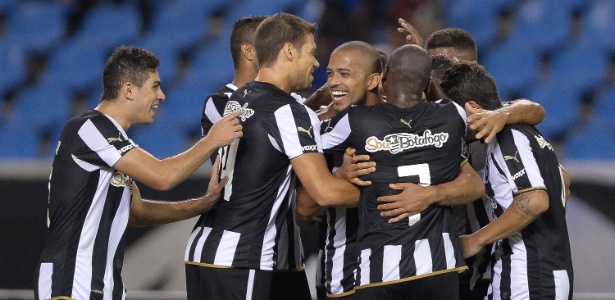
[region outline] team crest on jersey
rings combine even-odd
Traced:
[[[543,149],[546,147],[550,150],[553,151],[552,145],[544,139],[545,138],[539,135],[535,135],[534,137],[538,143],[540,148]]]
[[[254,114],[254,110],[249,108],[248,107],[248,103],[246,103],[242,106],[236,101],[230,101],[226,104],[223,115],[225,116],[236,111],[242,111],[242,113],[240,116],[240,120],[244,122]]]
[[[127,187],[132,188],[132,185],[133,179],[127,175],[124,174],[116,170],[113,174],[113,176],[111,180],[111,185],[117,187]]]
[[[367,152],[388,151],[394,154],[401,152],[407,149],[434,146],[437,148],[441,148],[447,141],[449,136],[448,133],[443,132],[432,134],[430,130],[425,130],[425,132],[421,135],[405,133],[400,133],[390,134],[386,136],[381,140],[374,136],[370,137],[366,140],[366,144],[365,148]]]

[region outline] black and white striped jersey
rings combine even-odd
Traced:
[[[293,207],[295,198],[294,185],[295,177],[289,160],[307,152],[322,152],[320,145],[319,121],[316,114],[287,93],[268,83],[253,81],[235,91],[226,106],[223,115],[239,110],[243,112],[240,118],[243,128],[243,137],[220,150],[221,162],[220,177],[229,176],[229,181],[223,191],[223,199],[214,209],[202,216],[189,239],[185,255],[186,263],[203,265],[270,270],[301,268],[302,265],[291,258],[302,258],[301,250],[296,243],[284,243],[284,239],[296,241],[298,237],[293,218]],[[289,258],[286,266],[280,265],[278,259],[286,254]],[[287,253],[290,248],[294,248],[295,253]],[[293,227],[289,227],[291,220]]]
[[[552,146],[534,127],[527,125],[514,125],[505,127],[489,145],[485,175],[486,191],[493,218],[500,216],[511,204],[515,196],[521,193],[537,189],[546,189],[549,197],[549,209],[524,229],[494,244],[495,263],[493,267],[493,277],[490,292],[494,299],[572,299],[573,275],[570,246],[565,214],[566,199],[562,172]]]
[[[358,208],[354,207],[330,207],[325,210],[324,220],[319,224],[320,228],[319,237],[319,261],[317,273],[317,283],[325,288],[326,293],[330,296],[337,297],[345,296],[354,293],[356,271],[358,267],[356,248],[356,239],[358,228]],[[343,152],[326,153],[325,156],[328,164],[334,173],[343,162]],[[325,133],[324,130],[329,121],[328,119],[321,124],[321,134]]]
[[[389,188],[389,183],[402,182],[415,182],[425,186],[451,181],[459,175],[461,164],[466,161],[467,147],[464,140],[466,115],[461,107],[449,100],[445,99],[435,102],[422,102],[410,108],[403,109],[387,103],[366,107],[352,107],[345,113],[338,114],[327,127],[332,128],[322,136],[323,149],[342,151],[347,147],[355,148],[358,154],[369,154],[371,160],[377,163],[377,171],[361,178],[373,182],[370,186],[362,188],[359,209],[359,226],[357,240],[359,267],[356,278],[357,289],[385,282],[390,283],[465,269],[452,216],[451,207],[434,206],[403,221],[391,224],[379,213],[377,197],[398,192]]]
[[[137,146],[128,137],[120,125],[110,117],[95,110],[85,113],[70,120],[64,128],[57,148],[49,183],[48,237],[41,255],[35,288],[37,300],[61,296],[77,299],[125,299],[125,288],[120,276],[123,262],[124,250],[124,235],[128,220],[132,191],[132,179],[113,168],[117,161],[126,153]]]

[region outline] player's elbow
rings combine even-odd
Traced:
[[[549,208],[549,204],[548,197],[541,197],[537,199],[534,199],[536,200],[530,202],[529,209],[534,213],[538,215],[543,213],[547,211]]]

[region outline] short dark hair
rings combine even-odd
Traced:
[[[103,73],[103,93],[102,100],[110,100],[119,97],[119,91],[122,85],[127,82],[131,82],[140,88],[147,80],[152,72],[156,72],[160,64],[159,58],[151,52],[145,49],[131,46],[119,46],[113,52],[106,63]]]
[[[234,65],[234,68],[237,69],[239,64],[239,58],[241,54],[241,45],[245,43],[249,44],[254,45],[254,39],[256,30],[258,26],[267,16],[248,16],[246,17],[240,18],[235,21],[231,34],[230,43],[230,50]]]
[[[432,70],[438,79],[441,80],[446,70],[451,67],[454,63],[454,62],[443,55],[437,55],[431,57],[432,65]]]
[[[455,48],[459,50],[469,52],[475,59],[477,56],[477,48],[476,43],[470,33],[462,29],[456,28],[446,28],[433,32],[425,42],[425,47],[427,50],[439,48]]]
[[[387,53],[382,50],[378,50],[378,58],[375,62],[374,69],[374,73],[381,73],[384,71],[384,67],[385,67],[389,56]]]
[[[474,62],[462,62],[453,65],[446,71],[442,79],[441,86],[446,95],[463,107],[466,103],[472,100],[479,104],[483,109],[492,110],[502,107],[502,103],[499,99],[496,84],[494,80],[484,67]]]
[[[285,43],[291,43],[295,48],[300,48],[306,43],[305,36],[316,31],[316,24],[308,22],[294,15],[286,13],[278,13],[268,17],[258,26],[255,36],[255,45],[258,63],[259,68],[264,67],[268,67],[274,64],[277,60],[278,53],[282,48]]]

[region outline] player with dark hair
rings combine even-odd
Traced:
[[[57,148],[49,183],[48,236],[42,252],[36,276],[35,299],[126,299],[126,291],[121,278],[126,228],[129,223],[134,226],[163,224],[193,217],[212,208],[219,199],[221,190],[227,179],[219,183],[217,173],[212,176],[209,186],[209,194],[199,198],[178,202],[151,201],[142,199],[134,179],[154,189],[168,190],[184,180],[191,174],[215,151],[242,136],[242,128],[237,119],[238,113],[229,115],[212,127],[209,134],[183,153],[160,160],[137,146],[125,133],[132,125],[152,123],[159,105],[165,98],[158,73],[159,59],[146,49],[122,46],[115,49],[105,66],[103,74],[103,96],[97,107],[70,120],[64,128]]]
[[[203,134],[207,133],[209,129],[217,120],[221,119],[224,112],[224,108],[233,92],[238,88],[255,79],[258,72],[258,68],[256,52],[254,45],[254,38],[257,27],[266,17],[262,16],[248,16],[236,20],[231,33],[230,48],[234,64],[234,78],[232,82],[222,87],[206,98],[201,123]],[[279,244],[289,249],[286,252],[282,251],[277,257],[278,270],[274,271],[274,275],[271,299],[287,299],[292,296],[296,299],[300,300],[302,295],[307,295],[304,299],[309,300],[309,285],[304,266],[304,256],[299,228],[294,220],[294,216],[290,214],[284,227]],[[189,294],[200,294],[201,292],[198,288],[198,272],[185,277],[195,280],[187,282],[187,290]],[[186,263],[186,272],[194,272],[198,267]],[[188,249],[192,246],[189,240]],[[216,158],[212,155],[212,162]],[[188,296],[192,298],[197,296]]]
[[[433,32],[426,41],[424,46],[427,50],[430,56],[444,55],[455,62],[464,61],[477,61],[477,49],[476,44],[472,36],[464,30],[457,28],[446,28]]]
[[[574,276],[566,220],[566,202],[569,178],[559,163],[552,146],[537,129],[529,125],[520,124],[505,126],[488,145],[487,160],[484,177],[487,194],[484,207],[490,207],[490,223],[472,234],[460,237],[465,257],[472,256],[491,243],[495,243],[491,252],[495,260],[488,297],[495,299],[572,299],[573,281]],[[495,82],[483,67],[475,63],[461,63],[450,68],[443,78],[442,87],[454,100],[467,107],[491,110],[501,107]],[[472,114],[474,110],[466,109],[468,114]]]
[[[196,284],[200,294],[189,299],[205,299],[214,295],[221,298],[268,299],[272,298],[275,270],[287,270],[289,266],[278,266],[278,257],[288,255],[288,248],[279,244],[294,209],[294,185],[297,177],[311,196],[328,205],[357,203],[358,189],[345,180],[333,176],[327,168],[320,144],[319,122],[315,113],[292,96],[290,92],[308,89],[313,79],[312,73],[318,64],[314,56],[316,48],[314,40],[315,25],[291,14],[279,13],[265,19],[257,28],[254,39],[259,70],[255,80],[237,89],[231,96],[224,110],[224,115],[241,110],[241,120],[244,130],[243,138],[220,150],[221,158],[220,175],[230,177],[223,191],[223,200],[202,218],[191,235],[186,254],[187,264],[194,265],[200,279]],[[303,291],[296,291],[298,297],[304,297]]]

